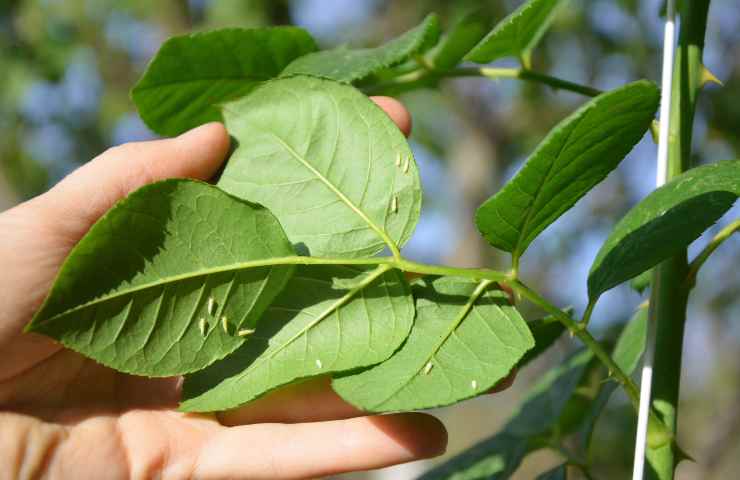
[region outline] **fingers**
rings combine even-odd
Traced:
[[[206,180],[213,176],[224,160],[229,148],[229,137],[223,125],[218,123],[209,123],[171,139],[124,144],[110,149],[72,173],[47,193],[37,198],[33,201],[49,214],[49,219],[62,219],[60,223],[72,241],[78,240],[96,220],[117,201],[141,186],[167,178],[182,177]]]
[[[322,377],[279,389],[243,407],[219,414],[219,419],[222,424],[230,426],[260,423],[293,423],[312,422],[350,418],[364,415],[361,411],[343,400],[332,390],[330,377]]]
[[[308,423],[292,425],[268,424],[228,428],[208,442],[200,452],[193,477],[207,479],[238,478],[263,479],[288,479],[311,478],[353,471],[380,468],[439,455],[444,452],[447,442],[447,433],[440,421],[429,415],[418,413],[407,413],[382,416],[376,416],[317,423]]]
[[[391,97],[379,96],[370,97],[380,108],[384,110],[389,117],[393,120],[405,136],[408,137],[411,132],[412,124],[411,115],[401,102]]]

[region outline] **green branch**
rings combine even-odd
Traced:
[[[685,250],[655,267],[650,302],[650,321],[655,323],[655,356],[651,403],[653,410],[658,413],[662,425],[674,439],[678,424],[678,409],[684,332],[689,289],[685,281],[688,274],[687,254]],[[669,135],[667,175],[668,181],[690,168],[692,128],[696,103],[703,81],[702,55],[710,0],[693,0],[680,3],[680,31],[674,66],[673,93],[671,100],[671,122]],[[677,453],[674,442],[659,447],[649,446],[645,452],[651,468],[647,472],[648,479],[669,480],[674,479],[674,471],[681,457]]]
[[[737,219],[725,227],[716,235],[712,239],[709,243],[690,264],[688,273],[686,279],[686,283],[689,288],[693,288],[695,284],[697,275],[700,269],[706,261],[718,247],[735,233],[740,231],[740,219]]]

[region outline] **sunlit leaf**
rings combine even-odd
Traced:
[[[531,52],[540,40],[550,25],[559,8],[565,4],[567,0],[529,0],[523,4],[515,11],[498,23],[494,28],[470,53],[467,57],[468,60],[479,63],[488,63],[497,59],[510,56],[522,58],[528,63]]]
[[[530,331],[503,291],[495,289],[486,289],[487,284],[451,277],[443,277],[432,280],[425,279],[413,285],[416,302],[416,318],[410,335],[403,347],[384,363],[358,373],[335,378],[332,385],[335,391],[347,401],[364,410],[376,412],[421,409],[446,405],[486,392],[507,375],[526,351],[534,345]]]
[[[269,82],[243,99],[225,106],[224,115],[229,132],[236,139],[237,145],[218,184],[223,189],[239,197],[265,205],[277,216],[291,241],[303,252],[313,256],[360,257],[375,254],[387,246],[400,247],[409,239],[418,220],[421,206],[421,188],[417,167],[407,142],[398,128],[380,108],[353,87],[322,79],[299,76]]]
[[[483,9],[471,11],[461,17],[450,29],[435,47],[429,54],[430,61],[434,68],[444,70],[452,68],[459,64],[462,60],[478,43],[489,31],[492,23],[490,16],[487,15]]]
[[[283,72],[283,76],[298,74],[310,75],[347,83],[353,82],[364,78],[385,68],[401,63],[416,54],[421,53],[432,46],[437,42],[440,33],[437,15],[429,14],[420,25],[383,45],[375,48],[351,49],[344,46],[329,50],[322,51],[306,55],[293,61]]]
[[[499,192],[484,203],[476,212],[476,224],[483,235],[493,246],[512,253],[516,261],[536,237],[612,171],[644,135],[653,119],[659,100],[659,91],[655,85],[647,81],[638,81],[596,97],[560,123],[542,142],[523,167]]]
[[[740,194],[740,160],[719,162],[689,170],[653,192],[627,213],[615,227],[599,251],[590,271],[588,282],[589,295],[592,300],[611,288],[642,273],[685,248],[731,208]]]
[[[53,337],[68,347],[120,371],[151,376],[168,376],[199,370],[237,349],[246,339],[237,335],[240,329],[254,328],[262,313],[282,289],[292,273],[292,266],[270,265],[270,259],[294,255],[293,250],[276,219],[264,208],[233,197],[208,184],[187,180],[168,180],[141,188],[117,204],[96,223],[72,251],[62,267],[47,299],[26,329]]]
[[[344,266],[315,266],[299,267],[279,298],[270,306],[249,342],[232,355],[206,369],[186,377],[181,408],[186,411],[212,411],[232,408],[248,402],[278,387],[303,378],[339,372],[375,364],[387,359],[407,337],[414,318],[414,308],[409,287],[400,272],[379,267],[373,269]]]
[[[173,37],[165,42],[151,62],[146,72],[132,90],[132,97],[142,118],[149,128],[162,135],[173,136],[207,122],[221,120],[220,104],[242,97],[261,82],[277,76],[294,59],[316,50],[315,42],[306,31],[294,27],[275,27],[271,28],[251,29],[232,28]]]

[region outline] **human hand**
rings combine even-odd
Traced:
[[[185,414],[174,410],[180,395],[181,378],[151,379],[123,374],[102,366],[43,337],[21,332],[45,297],[65,257],[95,221],[118,200],[145,184],[174,176],[209,180],[221,165],[229,147],[228,135],[221,124],[208,124],[174,139],[123,145],[109,150],[74,172],[47,193],[0,214],[0,259],[4,268],[0,280],[0,347],[4,361],[0,365],[0,461],[7,479],[46,476],[65,478],[264,478],[279,479],[312,477],[385,466],[441,454],[446,446],[446,432],[440,422],[427,414],[411,413],[380,416],[364,416],[333,393],[326,378],[281,389],[245,407],[218,416]],[[407,135],[411,118],[402,106],[389,98],[374,98]]]

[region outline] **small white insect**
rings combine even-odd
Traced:
[[[315,363],[317,367],[317,368],[321,369],[323,364],[322,363],[320,359],[316,359],[315,362]]]
[[[208,325],[207,324],[205,318],[200,318],[199,321],[199,329],[202,336],[205,336]]]
[[[237,335],[240,337],[245,337],[254,333],[255,331],[255,329],[240,329],[239,331],[238,329]]]
[[[410,157],[406,157],[405,160],[403,168],[403,173],[408,173],[410,165]]]
[[[399,167],[401,166],[401,154],[399,153],[397,153],[396,160],[396,166]]]
[[[229,329],[228,318],[224,315],[222,316],[221,317],[221,321],[222,327],[225,333],[229,334]]]
[[[207,310],[209,315],[213,315],[215,312],[215,301],[213,297],[209,297],[207,305]]]
[[[398,197],[394,195],[391,202],[391,212],[393,213],[397,213],[398,209]]]
[[[474,390],[478,388],[478,384],[476,380],[472,380],[471,382],[471,386]]]
[[[424,375],[428,375],[431,371],[433,367],[433,364],[430,360],[425,366],[423,372]]]

